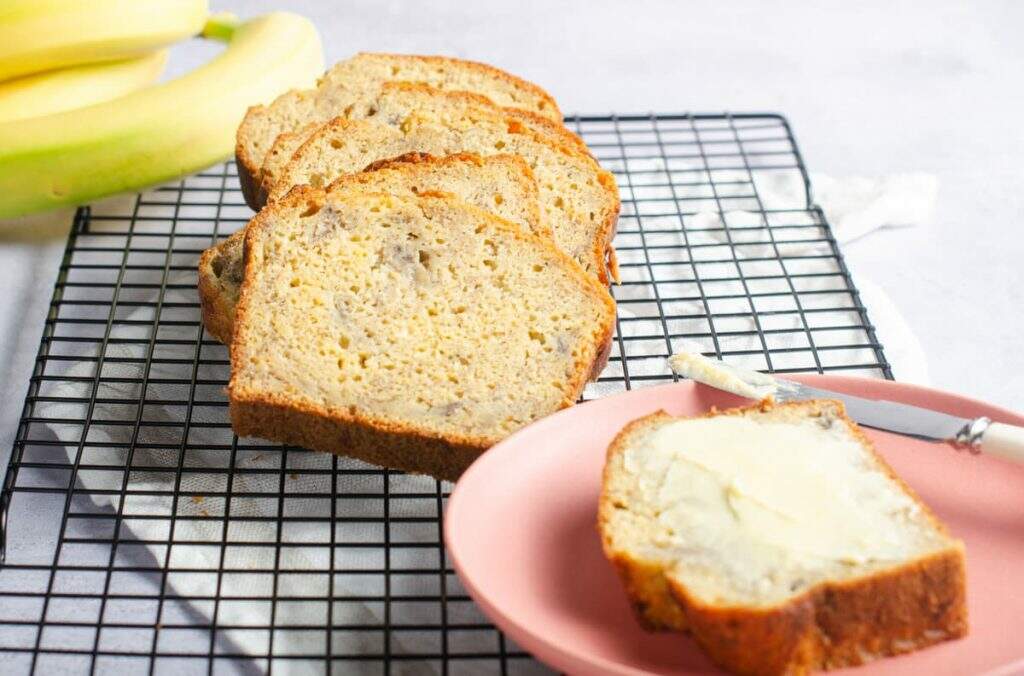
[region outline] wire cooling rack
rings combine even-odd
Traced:
[[[243,225],[251,214],[241,199],[232,163],[134,198],[78,210],[63,259],[1,495],[6,549],[0,580],[0,672],[19,673],[533,673],[545,669],[491,626],[467,596],[445,559],[440,518],[451,485],[323,454],[233,437],[226,418],[227,351],[201,329],[194,268],[201,251]],[[623,281],[613,289],[620,310],[612,357],[599,382],[589,385],[584,399],[673,379],[664,358],[685,344],[749,367],[772,371],[841,371],[892,377],[824,215],[813,203],[804,165],[786,119],[768,114],[576,116],[567,120],[617,178],[624,202],[616,241]]]

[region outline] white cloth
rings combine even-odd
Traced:
[[[675,243],[704,246],[691,251],[691,260],[699,264],[704,250],[710,260],[735,259],[735,263],[712,265],[697,274],[702,284],[680,285],[676,280],[614,289],[619,302],[620,331],[623,336],[664,335],[655,304],[662,298],[704,294],[740,296],[710,306],[713,322],[699,320],[668,322],[669,333],[700,332],[723,334],[696,339],[667,340],[673,351],[715,352],[715,339],[728,360],[743,368],[815,370],[820,365],[872,364],[876,357],[869,348],[827,349],[831,346],[866,344],[870,339],[864,330],[819,330],[830,325],[860,326],[861,320],[853,311],[797,314],[794,310],[793,290],[804,309],[848,307],[855,303],[838,282],[839,267],[817,219],[807,208],[807,194],[799,170],[753,170],[758,199],[751,197],[749,176],[745,171],[713,170],[715,194],[707,193],[707,172],[677,176],[657,158],[642,166],[631,160],[630,169],[652,172],[649,182],[659,188],[631,184],[623,185],[624,199],[666,200],[657,209],[660,215],[671,211],[671,201],[680,200],[683,212],[696,206],[697,213],[685,216],[688,237]],[[839,245],[866,237],[883,228],[922,226],[931,220],[937,193],[937,179],[930,174],[914,173],[871,178],[812,175],[812,199],[822,210]],[[927,385],[927,365],[921,345],[883,288],[850,271],[896,379]],[[666,340],[627,341],[629,376],[668,376],[671,372],[664,358]],[[619,236],[625,244],[650,246],[663,243],[653,235],[632,236],[631,211],[626,209]],[[707,313],[702,300],[669,303],[668,314],[694,317]],[[589,384],[586,398],[605,396],[621,389],[617,383]],[[793,275],[827,273],[819,277],[766,280],[761,277],[783,274]],[[842,371],[854,375],[881,376],[879,369]],[[644,217],[644,203],[635,205],[647,229],[656,217]],[[762,342],[755,319],[763,328],[777,332]],[[751,301],[743,296],[760,293],[778,293]],[[625,263],[633,252],[624,246],[620,257]],[[775,259],[786,256],[784,267],[763,259]],[[634,260],[657,256],[658,251],[649,251]],[[769,361],[762,356],[766,345],[772,353]],[[651,281],[641,272],[634,281]],[[716,317],[724,312],[748,316]],[[686,264],[679,274],[692,277]],[[629,280],[630,268],[624,265],[624,279]],[[812,340],[817,349],[817,360],[809,345]],[[741,274],[750,280],[734,281]],[[622,369],[613,361],[609,369]]]

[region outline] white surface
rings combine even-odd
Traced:
[[[1024,45],[1019,38],[1024,2],[823,2],[819,3],[699,2],[383,2],[379,1],[303,2],[212,0],[213,7],[248,15],[286,5],[315,19],[322,30],[329,63],[359,50],[445,53],[490,62],[534,80],[551,90],[566,112],[773,110],[788,115],[809,168],[836,176],[875,176],[897,172],[925,171],[939,177],[937,212],[931,227],[882,230],[843,247],[857,278],[872,280],[888,293],[923,346],[933,385],[1020,409],[1015,374],[1024,370],[1024,352],[1018,349],[1024,293],[1018,284],[1024,241],[1018,230],[1024,218],[1024,135],[1019,132],[1024,113]],[[37,220],[30,226],[0,232],[0,280],[5,292],[0,308],[0,371],[6,385],[0,429],[1,454],[8,452],[61,254],[68,215]],[[172,53],[171,73],[183,72],[215,50],[195,42]],[[892,359],[897,379],[902,373],[900,361]]]

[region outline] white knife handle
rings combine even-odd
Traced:
[[[1020,463],[1024,463],[1024,427],[992,422],[988,426],[981,436],[980,449],[983,453],[998,456]]]

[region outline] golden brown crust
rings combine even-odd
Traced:
[[[621,273],[617,253],[613,245],[608,245],[607,256],[608,269],[611,281],[617,285],[621,283]]]
[[[727,607],[704,604],[667,573],[662,565],[638,559],[614,548],[606,528],[613,510],[618,508],[603,488],[599,506],[598,519],[605,554],[617,570],[641,624],[649,629],[666,629],[688,632],[715,663],[739,674],[802,674],[814,670],[858,665],[880,657],[899,654],[965,635],[967,631],[966,576],[962,544],[897,567],[878,571],[863,577],[819,584],[775,607]],[[744,415],[753,410],[766,411],[783,407],[800,407],[812,403],[842,419],[859,441],[867,447],[881,468],[905,490],[936,528],[945,533],[947,529],[880,456],[862,430],[850,421],[839,401],[821,400],[813,402],[761,403],[753,406],[719,411],[714,409],[696,418],[718,415]],[[606,453],[609,459],[625,451],[632,433],[675,417],[661,411],[631,422],[616,437]],[[609,486],[610,462],[605,466],[603,487]]]
[[[580,136],[571,131],[562,124],[528,111],[515,108],[503,107],[501,111],[510,116],[523,122],[538,132],[544,133],[588,155],[592,156],[590,149]]]
[[[241,189],[246,204],[253,210],[258,210],[260,185],[260,169],[262,162],[258,162],[250,155],[247,142],[250,131],[256,124],[255,120],[267,107],[262,105],[248,107],[245,115],[236,132],[236,143],[235,150],[236,166]]]
[[[967,634],[966,590],[963,551],[957,549],[938,552],[925,558],[862,578],[821,584],[778,607],[765,609],[708,607],[690,596],[684,586],[669,578],[670,591],[682,609],[689,632],[714,662],[738,674],[788,674],[859,665],[881,657],[904,653]]]
[[[399,426],[388,426],[358,416],[328,415],[322,410],[290,401],[281,401],[272,396],[238,392],[231,395],[229,409],[233,430],[240,436],[254,436],[312,449],[356,458],[377,465],[454,481],[490,444],[464,439],[427,437],[421,430]]]
[[[610,522],[613,511],[619,508],[610,498],[603,487],[598,508],[598,529],[602,535],[602,545],[605,555],[616,569],[625,588],[636,618],[643,627],[649,630],[686,630],[685,616],[670,592],[663,566],[649,563],[614,549],[604,525]],[[606,454],[606,462],[602,475],[602,487],[609,486],[611,467],[607,460],[625,451],[627,444],[633,432],[673,417],[662,410],[628,423],[615,437]]]
[[[241,436],[256,436],[349,456],[388,467],[455,480],[475,458],[499,440],[458,435],[441,435],[425,429],[392,421],[374,419],[355,410],[329,409],[323,406],[270,393],[249,391],[237,385],[234,374],[228,386],[229,412],[235,432]],[[515,224],[465,204],[467,209],[478,212],[479,218],[517,238],[541,246],[547,254],[564,265],[590,295],[605,306],[605,324],[590,351],[582,350],[572,378],[567,384],[560,408],[574,405],[583,389],[600,345],[610,339],[614,324],[615,304],[602,286],[553,244],[525,231]],[[300,205],[322,206],[330,197],[330,192],[308,186],[296,186],[282,199],[262,211],[250,222],[245,234],[245,270],[252,270],[258,263],[259,238],[276,208],[285,209]],[[233,375],[250,357],[246,340],[246,318],[249,311],[251,276],[247,271],[236,311],[236,328],[230,350]],[[449,194],[426,192],[419,197],[449,199]]]
[[[432,63],[446,63],[466,67],[489,75],[495,78],[512,84],[516,87],[530,92],[537,98],[543,101],[543,108],[541,112],[546,118],[561,122],[563,116],[554,98],[544,89],[532,82],[522,79],[496,67],[475,61],[436,55],[418,55],[410,58]],[[409,58],[409,55],[405,55],[389,53],[373,53],[361,52],[356,56],[371,55],[390,57]]]
[[[240,144],[236,148],[235,159],[241,193],[246,204],[252,211],[257,211],[264,200],[261,190],[260,171],[259,167],[253,168],[251,160],[246,152],[240,150]]]
[[[201,256],[198,266],[198,287],[203,325],[217,340],[226,345],[230,345],[232,336],[234,317],[233,308],[228,305],[217,281],[217,276],[212,268],[214,259],[220,255],[219,245],[206,249]],[[239,233],[235,233],[232,237],[244,236]]]

